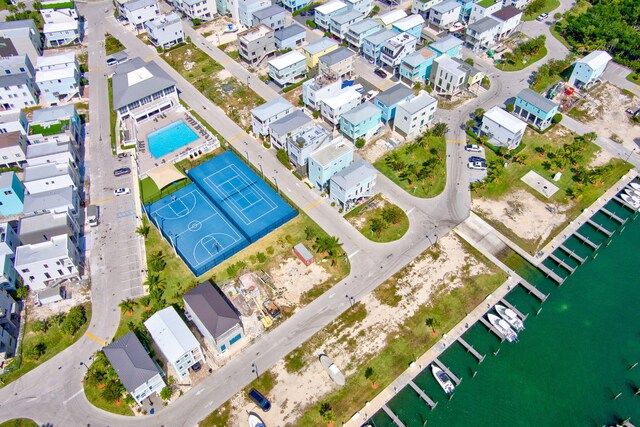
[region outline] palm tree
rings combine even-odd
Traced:
[[[165,282],[163,278],[162,278],[157,274],[150,274],[145,282],[145,285],[149,288],[150,292],[155,289],[162,291],[164,291],[165,287]]]
[[[432,130],[432,131],[435,136],[442,137],[449,131],[449,128],[447,124],[443,122],[440,122],[435,124]]]
[[[163,270],[166,266],[165,256],[161,250],[154,252],[150,255],[148,262],[150,270],[154,272],[159,272]]]
[[[431,328],[433,334],[436,334],[435,326],[437,322],[436,321],[434,318],[430,317],[429,317],[425,319],[425,324],[426,326]]]
[[[305,239],[309,241],[314,239],[316,236],[316,231],[311,227],[308,226],[304,228]]]
[[[398,208],[394,206],[388,206],[382,210],[381,214],[382,218],[385,222],[395,224],[399,223],[402,218],[402,211]]]
[[[120,308],[126,313],[130,315],[132,315],[134,309],[137,304],[134,300],[130,299],[126,299],[122,301],[121,301],[119,305]]]
[[[19,10],[25,10],[26,8],[26,4],[23,2],[18,2],[17,5],[16,5]]]
[[[140,226],[136,228],[136,232],[137,234],[142,236],[146,239],[148,236],[150,232],[150,227],[148,219],[144,217],[143,216],[142,223]]]
[[[369,224],[369,228],[371,232],[378,236],[379,236],[386,227],[386,225],[384,221],[377,217],[375,217],[370,220]]]

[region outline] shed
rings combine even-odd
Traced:
[[[301,243],[299,243],[294,246],[293,251],[296,256],[306,265],[304,266],[308,266],[313,263],[314,263],[314,258],[310,251]]]
[[[61,294],[61,290],[58,286],[54,288],[48,288],[41,291],[37,293],[37,301],[42,305],[58,302],[63,300]]]

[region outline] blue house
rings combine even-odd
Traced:
[[[415,37],[419,40],[421,37],[421,33],[425,22],[424,18],[420,15],[416,14],[412,14],[393,23],[391,29],[399,33],[406,33],[410,34]]]
[[[384,91],[375,97],[374,103],[381,111],[381,120],[386,123],[394,119],[397,104],[404,100],[408,100],[413,98],[414,94],[413,90],[402,83],[399,83]]]
[[[435,53],[427,48],[424,48],[419,51],[410,54],[402,60],[402,62],[399,68],[400,77],[410,82],[412,84],[424,82],[430,75],[433,62],[435,58]]]
[[[368,101],[353,108],[341,116],[340,121],[340,129],[343,134],[354,141],[362,136],[365,140],[372,136],[373,132],[381,123],[381,109]]]
[[[24,192],[24,188],[22,183],[14,172],[12,171],[0,173],[0,214],[6,217],[21,213],[23,210]]]
[[[375,61],[377,63],[379,60],[381,50],[384,43],[398,35],[399,34],[395,31],[387,29],[382,29],[364,38],[361,45],[362,53],[366,59]]]
[[[605,70],[607,65],[612,58],[606,51],[596,50],[580,60],[576,62],[569,80],[569,84],[579,88],[587,87],[589,86],[598,80]]]
[[[551,123],[553,117],[558,111],[559,104],[550,100],[530,89],[526,88],[518,93],[514,106],[514,114],[541,130],[546,129]]]
[[[381,30],[382,28],[381,24],[375,20],[370,18],[368,18],[356,23],[351,25],[348,30],[345,37],[345,41],[351,46],[359,50],[361,48],[364,38]]]
[[[461,9],[459,17],[459,21],[464,22],[468,22],[471,12],[472,9],[474,4],[476,4],[476,0],[457,0],[461,5]]]
[[[452,58],[460,58],[461,56],[460,49],[464,42],[452,35],[448,35],[442,39],[429,45],[428,48],[432,50],[436,54],[436,58],[441,56],[446,55]]]
[[[275,31],[274,35],[275,43],[277,49],[282,50],[289,48],[294,49],[302,45],[305,40],[306,36],[306,30],[301,26],[297,24],[293,24],[291,25]]]
[[[310,3],[310,0],[283,0],[282,2],[282,6],[292,12],[296,10],[298,10],[304,7]]]
[[[343,137],[338,137],[329,144],[321,147],[312,153],[308,159],[308,174],[310,182],[319,189],[326,190],[330,179],[337,173],[341,171],[351,164],[353,160],[354,147],[352,143],[347,140]]]

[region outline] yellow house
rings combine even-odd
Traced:
[[[305,56],[308,69],[315,67],[318,63],[320,57],[328,53],[333,51],[339,47],[339,42],[335,40],[331,39],[327,37],[324,37],[314,42],[309,44],[303,48],[303,52]]]

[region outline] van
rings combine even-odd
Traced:
[[[99,223],[99,207],[96,205],[89,205],[87,208],[86,212],[90,227],[96,227]]]
[[[248,394],[251,399],[252,400],[265,412],[269,411],[271,407],[271,403],[259,392],[255,389],[252,388],[249,392]]]

